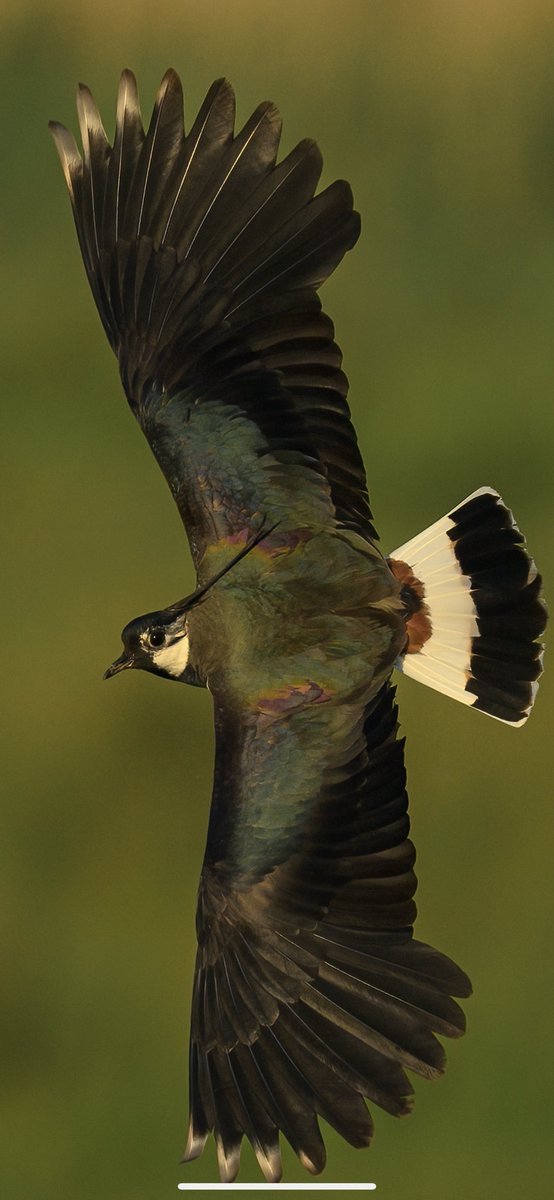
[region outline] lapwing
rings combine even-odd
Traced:
[[[185,527],[199,583],[193,595],[131,621],[122,632],[123,651],[106,676],[134,667],[211,690],[216,734],[213,794],[197,910],[198,948],[194,978],[190,1046],[190,1122],[185,1160],[200,1156],[210,1133],[215,1137],[221,1180],[235,1180],[243,1137],[250,1140],[266,1180],[281,1179],[279,1139],[283,1133],[309,1172],[322,1172],[326,1153],[317,1118],[322,1117],[354,1147],[368,1146],[374,1125],[366,1100],[397,1116],[411,1110],[411,1072],[432,1080],[445,1069],[442,1037],[457,1037],[465,1030],[460,1000],[472,991],[466,974],[444,954],[413,938],[416,884],[403,753],[391,676],[395,668],[513,728],[524,724],[535,699],[545,618],[541,582],[510,511],[493,488],[482,487],[388,556],[380,548],[369,504],[365,472],[347,402],[348,384],[331,320],[322,310],[317,291],[358,239],[360,225],[348,183],[339,181],[317,193],[323,163],[316,143],[306,139],[278,162],[281,121],[274,104],[262,103],[239,133],[234,132],[234,93],[226,80],[215,82],[186,134],[181,83],[173,69],[161,81],[148,131],[143,128],[135,77],[126,69],[121,78],[112,146],[88,88],[77,89],[82,152],[63,125],[51,124],[67,183],[85,269],[131,407],[169,485]]]

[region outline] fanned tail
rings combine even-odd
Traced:
[[[526,722],[535,699],[542,667],[542,646],[536,639],[544,632],[547,611],[541,597],[541,577],[524,547],[525,539],[498,493],[487,487],[479,489],[443,518],[392,553],[389,564],[403,584],[408,613],[408,647],[396,666],[400,671],[461,702],[518,728]]]

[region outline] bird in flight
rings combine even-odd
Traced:
[[[68,185],[85,270],[132,409],[169,484],[187,533],[198,582],[194,594],[131,621],[122,632],[123,651],[106,676],[134,667],[211,690],[216,738],[213,792],[199,892],[190,1045],[190,1121],[185,1160],[198,1157],[213,1132],[222,1181],[237,1177],[242,1139],[249,1138],[266,1180],[281,1179],[280,1132],[311,1173],[322,1171],[326,1155],[317,1117],[322,1117],[354,1147],[368,1146],[374,1129],[366,1099],[396,1116],[409,1112],[413,1092],[407,1071],[434,1079],[445,1067],[441,1037],[459,1037],[465,1026],[458,999],[470,995],[469,978],[447,956],[413,938],[416,882],[403,755],[391,676],[394,667],[504,722],[520,726],[530,713],[541,668],[540,636],[546,623],[539,578],[510,512],[494,490],[483,487],[387,558],[379,548],[332,322],[323,312],[317,291],[360,235],[349,186],[341,180],[315,194],[323,163],[316,143],[307,139],[277,162],[281,121],[272,103],[262,103],[239,133],[234,132],[234,93],[225,79],[215,82],[185,135],[181,81],[172,69],[161,82],[148,130],[144,132],[135,77],[122,72],[112,146],[88,88],[79,86],[77,100],[83,152],[63,125],[50,123]]]

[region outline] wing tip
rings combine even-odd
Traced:
[[[183,101],[183,87],[180,77],[177,72],[173,67],[169,67],[164,73],[156,93],[154,112],[158,109],[168,95],[172,93],[176,96],[178,101]]]
[[[297,1156],[301,1165],[312,1175],[320,1175],[324,1169],[326,1164],[326,1154],[324,1149],[319,1158],[311,1158],[306,1151],[302,1149],[297,1149]]]
[[[75,196],[74,185],[74,177],[81,174],[83,167],[83,160],[73,135],[64,125],[57,121],[51,119],[48,123],[48,128],[56,148],[72,203],[74,203]]]
[[[278,1142],[276,1146],[270,1147],[261,1144],[253,1146],[257,1161],[267,1183],[277,1184],[281,1181],[283,1173],[280,1151]]]
[[[226,1148],[222,1139],[216,1131],[215,1136],[216,1152],[217,1156],[220,1179],[222,1183],[233,1183],[238,1174],[240,1164],[241,1144],[242,1138],[237,1142]]]
[[[220,101],[224,98],[232,104],[234,108],[236,98],[234,89],[229,79],[225,76],[221,76],[214,80],[209,88],[205,98],[204,104],[208,105],[216,99]]]
[[[90,138],[92,133],[94,138],[100,138],[106,148],[108,144],[108,139],[103,124],[100,112],[89,87],[83,83],[78,83],[76,91],[76,104],[81,133],[81,137],[85,154],[90,154]]]
[[[138,86],[135,74],[131,69],[125,68],[120,75],[116,105],[116,131],[122,131],[124,126],[125,114],[133,112],[143,132]]]
[[[132,92],[138,96],[138,86],[136,76],[132,69],[128,68],[124,68],[121,73],[118,88],[119,92]]]
[[[182,1157],[179,1163],[186,1163],[194,1160],[201,1156],[205,1147],[208,1136],[208,1132],[199,1132],[194,1129],[191,1118],[188,1134],[186,1146]]]

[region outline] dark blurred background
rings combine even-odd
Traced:
[[[351,181],[364,224],[361,241],[323,293],[336,323],[383,545],[390,550],[485,482],[497,487],[514,510],[548,582],[554,566],[552,519],[554,328],[554,11],[548,0],[373,0],[235,1],[99,0],[87,7],[76,0],[0,0],[2,86],[2,450],[6,547],[3,553],[2,677],[6,693],[2,892],[5,956],[2,1005],[8,1052],[4,1072],[0,1190],[3,1198],[153,1200],[177,1196],[177,1182],[216,1178],[213,1147],[195,1165],[177,1166],[185,1138],[188,1010],[194,955],[194,909],[211,785],[212,725],[210,696],[136,673],[105,685],[101,672],[119,652],[119,630],[133,615],[171,602],[193,585],[187,546],[167,488],[128,410],[82,269],[63,180],[45,125],[53,117],[75,127],[74,84],[81,78],[91,86],[111,133],[117,76],[125,65],[137,70],[146,117],[163,70],[173,64],[184,77],[189,122],[213,78],[226,73],[236,86],[241,123],[262,98],[274,98],[285,116],[285,150],[306,134],[319,140],[326,162],[324,183],[341,174]],[[399,685],[420,883],[418,934],[462,963],[474,981],[466,1039],[449,1046],[449,1070],[437,1085],[418,1081],[415,1112],[401,1123],[377,1111],[374,1147],[356,1154],[329,1132],[327,1181],[375,1181],[382,1200],[482,1200],[507,1195],[549,1196],[552,1111],[551,972],[553,672],[545,678],[530,726],[515,732],[406,680]],[[286,1179],[306,1179],[292,1152],[285,1151]],[[252,1154],[244,1149],[242,1179],[259,1179]]]

